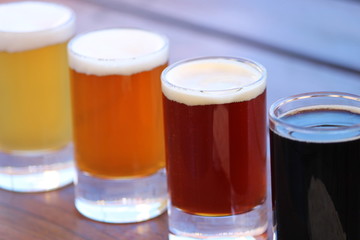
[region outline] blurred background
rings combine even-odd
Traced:
[[[75,10],[79,9],[78,24],[79,32],[111,27],[136,27],[154,30],[169,36],[171,43],[171,62],[187,58],[215,55],[241,57],[249,58],[263,64],[268,70],[268,104],[281,97],[304,92],[317,91],[339,91],[360,94],[360,1],[350,0],[275,0],[271,1],[261,0],[100,0],[64,0],[63,3],[72,6]]]
[[[321,91],[339,91],[360,94],[360,0],[354,0],[250,0],[98,0],[49,0],[67,5],[75,10],[77,17],[77,33],[99,29],[117,27],[134,27],[152,30],[165,34],[171,39],[171,62],[193,57],[217,55],[249,58],[260,63],[268,69],[268,105],[281,97],[304,92]],[[0,0],[0,2],[8,2],[12,0]]]

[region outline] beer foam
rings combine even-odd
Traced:
[[[69,44],[68,50],[69,54],[69,64],[71,68],[78,72],[93,75],[103,76],[106,75],[130,75],[140,72],[147,71],[164,64],[168,62],[168,42],[166,38],[160,35],[140,29],[107,29],[88,33],[79,36],[72,40]]]
[[[266,85],[266,72],[262,67],[253,63],[246,61],[239,61],[235,59],[225,58],[202,58],[180,63],[173,67],[171,67],[164,71],[162,77],[162,90],[164,95],[171,100],[188,105],[199,105],[220,104],[245,101],[253,99],[265,91]]]
[[[64,6],[52,3],[40,2],[17,2],[0,4],[0,51],[12,52],[16,52],[34,49],[59,43],[64,42],[71,38],[75,30],[75,19],[73,11],[71,9]]]

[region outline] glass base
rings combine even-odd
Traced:
[[[169,239],[172,240],[183,240],[200,239],[225,240],[229,239],[248,240],[253,240],[268,239],[265,238],[268,226],[267,204],[265,201],[264,204],[255,207],[252,211],[241,214],[228,216],[217,217],[203,216],[190,214],[174,207],[169,207],[169,232],[170,230]]]
[[[75,205],[78,211],[83,215],[91,219],[102,222],[113,223],[131,223],[144,221],[155,217],[161,214],[166,210],[167,200],[166,174],[164,168],[155,174],[141,178],[125,179],[103,179],[90,176],[78,170],[77,180],[75,182]]]
[[[255,236],[226,236],[220,237],[222,236],[208,237],[192,237],[178,236],[170,233],[168,239],[171,240],[196,240],[201,239],[220,240],[270,240],[271,238],[267,237],[269,236],[266,232],[262,234]],[[275,240],[275,239],[271,239],[273,240]]]
[[[30,152],[12,152],[8,153],[0,152],[0,188],[17,192],[37,192],[48,191],[56,189],[72,183],[74,176],[73,149],[72,143],[60,150],[54,151]]]

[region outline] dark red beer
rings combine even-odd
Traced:
[[[186,104],[173,99],[169,99],[163,88],[163,94],[166,151],[168,182],[172,206],[188,213],[206,216],[222,216],[238,214],[250,211],[255,207],[262,204],[266,198],[266,87],[262,85],[250,99],[245,98],[240,100],[227,103],[203,104]],[[215,93],[214,98],[218,97]]]

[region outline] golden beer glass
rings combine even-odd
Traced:
[[[66,52],[67,41],[74,35],[75,16],[72,10],[62,5],[42,2],[15,2],[0,4],[0,143],[0,187],[11,191],[28,192],[44,191],[58,188],[72,182],[74,173],[73,166],[73,154],[71,140],[69,81],[69,73]]]
[[[83,34],[73,39],[69,44],[68,49],[71,72],[71,80],[74,132],[75,156],[77,168],[77,178],[75,185],[75,204],[80,213],[90,218],[98,221],[116,223],[137,222],[146,220],[157,216],[165,211],[167,200],[166,178],[164,169],[165,161],[164,150],[162,108],[160,76],[168,61],[168,42],[165,37],[151,32],[137,29],[108,29]]]

